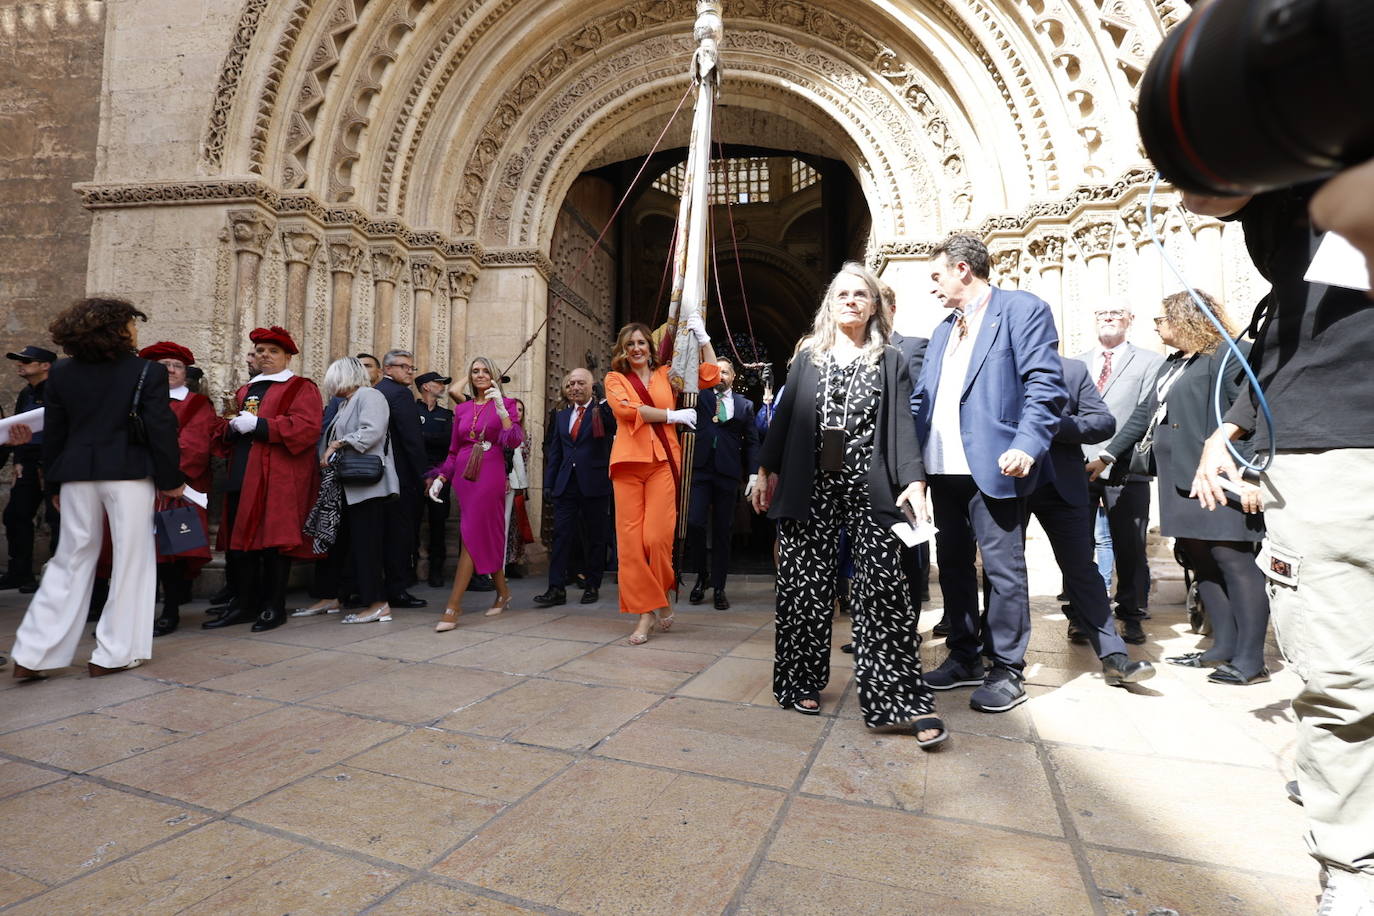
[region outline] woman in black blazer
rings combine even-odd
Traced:
[[[753,507],[778,520],[779,544],[774,692],[778,704],[805,714],[819,714],[819,692],[829,682],[830,618],[836,595],[839,532],[844,527],[850,542],[855,573],[851,598],[855,671],[861,708],[868,727],[909,726],[924,749],[947,737],[943,722],[934,715],[933,694],[922,677],[917,626],[900,560],[901,542],[890,528],[907,520],[900,506],[905,502],[924,515],[918,484],[925,476],[910,407],[912,384],[904,356],[889,344],[891,314],[880,305],[878,281],[862,264],[847,263],[830,284],[815,319],[811,335],[801,341],[791,363],[790,374],[760,453]]]
[[[1263,654],[1269,614],[1264,575],[1254,563],[1256,544],[1265,537],[1262,514],[1248,514],[1234,497],[1216,512],[1205,511],[1189,493],[1204,441],[1217,426],[1214,392],[1226,351],[1219,333],[1186,292],[1165,298],[1163,315],[1155,321],[1163,343],[1177,349],[1161,366],[1152,389],[1103,452],[1104,457],[1087,465],[1094,479],[1109,462],[1129,460],[1139,444],[1142,457],[1148,448],[1157,467],[1161,534],[1175,538],[1196,577],[1201,598],[1212,623],[1214,642],[1210,649],[1165,659],[1185,667],[1214,668],[1208,679],[1215,684],[1246,685],[1269,680]],[[1244,372],[1232,356],[1222,380],[1221,405],[1223,413],[1237,396]],[[1203,292],[1199,294],[1212,312],[1231,330],[1223,308]]]
[[[14,676],[22,681],[43,678],[46,671],[71,664],[85,621],[103,539],[103,517],[109,520],[113,551],[109,595],[96,631],[97,644],[87,668],[92,678],[132,667],[151,657],[156,585],[156,554],[152,526],[155,495],[181,496],[184,478],[179,466],[178,425],[169,405],[167,369],[137,357],[137,324],[148,316],[121,299],[85,299],[60,314],[48,328],[53,339],[71,358],[55,362],[47,383],[43,442],[46,491],[62,511],[59,546],[17,632],[14,648]],[[130,417],[133,410],[139,414],[144,434],[141,442]]]

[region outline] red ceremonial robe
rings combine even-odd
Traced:
[[[189,393],[184,400],[170,400],[170,406],[178,422],[179,430],[180,467],[190,487],[208,494],[211,484],[211,472],[210,459],[213,441],[222,437],[227,422],[217,416],[209,399],[201,394]],[[192,577],[212,558],[208,544],[203,548],[172,557],[159,554],[158,562],[169,562],[175,559],[186,559],[189,564]],[[205,531],[209,531],[208,512],[198,508]]]
[[[319,492],[317,446],[322,427],[323,403],[318,387],[309,379],[294,376],[286,381],[271,383],[258,407],[257,417],[268,422],[268,441],[254,440],[248,458],[234,526],[225,543],[225,524],[221,525],[220,546],[233,550],[258,550],[276,548],[288,556],[311,559],[319,556],[313,552],[312,539],[302,533],[303,524]],[[241,405],[249,390],[246,384],[237,391],[236,400]]]

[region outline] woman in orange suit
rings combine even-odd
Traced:
[[[643,645],[654,623],[667,632],[674,617],[668,610],[667,592],[675,585],[672,554],[681,453],[674,425],[696,426],[696,409],[674,409],[675,399],[666,366],[657,366],[649,327],[633,322],[619,331],[605,384],[607,399],[617,420],[618,431],[611,451],[610,468],[614,495],[619,557],[618,571],[620,612],[640,615],[629,644]],[[714,387],[720,371],[701,314],[694,314],[686,326],[701,345],[700,388]]]

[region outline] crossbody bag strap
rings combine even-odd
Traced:
[[[146,376],[150,363],[145,360],[139,378],[130,408],[130,414],[138,414],[141,400],[141,393],[143,389]]]
[[[680,472],[670,447],[665,429],[666,423],[650,423],[665,452],[675,483],[680,480]],[[655,406],[647,388],[632,369],[626,376],[645,406]]]

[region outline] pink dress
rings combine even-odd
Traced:
[[[507,476],[502,449],[519,447],[524,439],[523,429],[514,419],[518,412],[515,399],[506,398],[504,403],[512,419],[511,429],[504,429],[492,403],[488,402],[479,407],[470,401],[456,405],[450,449],[447,459],[433,471],[449,480],[460,510],[460,528],[463,547],[468,550],[478,574],[490,574],[503,569],[506,546],[505,510],[504,500]],[[478,479],[470,482],[462,477],[472,451],[483,444],[491,445],[483,453]]]

